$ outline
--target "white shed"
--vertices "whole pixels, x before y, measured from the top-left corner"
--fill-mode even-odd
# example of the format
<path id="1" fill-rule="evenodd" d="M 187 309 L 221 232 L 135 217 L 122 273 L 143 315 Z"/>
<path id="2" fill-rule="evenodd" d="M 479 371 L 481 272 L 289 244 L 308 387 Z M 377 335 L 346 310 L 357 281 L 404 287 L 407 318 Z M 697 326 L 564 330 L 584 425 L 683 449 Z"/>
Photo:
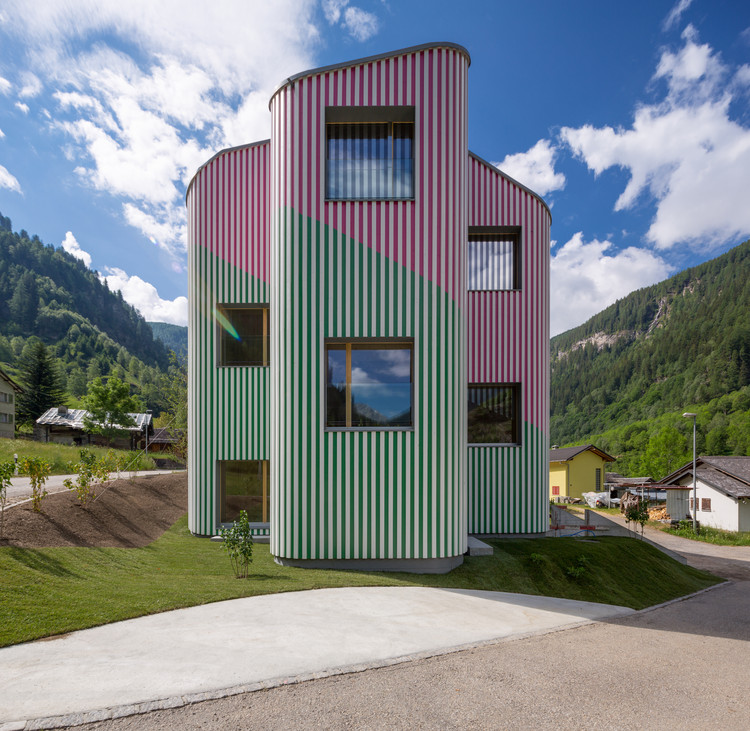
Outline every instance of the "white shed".
<path id="1" fill-rule="evenodd" d="M 730 531 L 750 531 L 750 457 L 740 456 L 706 456 L 698 458 L 696 462 L 697 486 L 697 519 L 703 525 Z M 667 511 L 672 519 L 684 519 L 693 515 L 693 466 L 692 461 L 665 478 L 662 483 L 667 488 Z"/>

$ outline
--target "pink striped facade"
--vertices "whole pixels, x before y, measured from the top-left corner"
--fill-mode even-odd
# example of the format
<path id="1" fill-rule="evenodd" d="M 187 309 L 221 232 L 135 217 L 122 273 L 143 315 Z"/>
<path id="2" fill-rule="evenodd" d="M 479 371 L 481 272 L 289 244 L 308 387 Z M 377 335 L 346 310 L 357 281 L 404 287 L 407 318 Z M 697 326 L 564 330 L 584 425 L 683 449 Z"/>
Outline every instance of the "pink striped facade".
<path id="1" fill-rule="evenodd" d="M 469 160 L 469 227 L 516 227 L 520 228 L 521 286 L 519 290 L 497 291 L 474 291 L 468 293 L 468 383 L 520 383 L 523 436 L 519 447 L 469 447 L 469 532 L 486 534 L 540 532 L 548 530 L 547 500 L 549 433 L 549 255 L 551 218 L 548 208 L 538 196 L 514 181 L 492 165 L 470 153 Z"/>
<path id="2" fill-rule="evenodd" d="M 468 151 L 468 53 L 458 45 L 435 44 L 302 74 L 286 81 L 271 98 L 271 140 L 221 152 L 200 169 L 188 190 L 190 306 L 190 530 L 204 535 L 218 528 L 216 460 L 269 459 L 271 508 L 269 528 L 272 555 L 284 561 L 461 559 L 468 533 L 536 533 L 546 530 L 548 482 L 549 212 L 544 201 Z M 413 430 L 333 431 L 323 429 L 325 405 L 324 343 L 331 338 L 408 338 L 414 341 Z M 326 200 L 326 107 L 414 107 L 414 200 Z M 214 311 L 218 302 L 270 305 L 270 368 L 217 368 Z M 522 286 L 514 291 L 466 292 L 466 238 L 472 226 L 519 228 Z M 466 407 L 468 383 L 521 384 L 522 439 L 519 446 L 467 447 Z"/>

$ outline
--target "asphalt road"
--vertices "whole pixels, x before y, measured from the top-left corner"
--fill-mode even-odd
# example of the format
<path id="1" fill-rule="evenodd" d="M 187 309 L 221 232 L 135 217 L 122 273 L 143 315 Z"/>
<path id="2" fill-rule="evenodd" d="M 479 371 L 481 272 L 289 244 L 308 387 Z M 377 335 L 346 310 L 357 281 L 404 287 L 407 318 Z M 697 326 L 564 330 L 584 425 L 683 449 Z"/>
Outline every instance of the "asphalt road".
<path id="1" fill-rule="evenodd" d="M 681 551 L 691 564 L 706 567 L 732 578 L 733 582 L 683 601 L 641 613 L 540 636 L 516 640 L 379 669 L 323 679 L 80 727 L 93 730 L 158 729 L 377 729 L 381 728 L 580 729 L 750 729 L 750 705 L 747 701 L 750 672 L 750 549 L 719 548 L 691 542 L 670 542 L 670 548 Z"/>

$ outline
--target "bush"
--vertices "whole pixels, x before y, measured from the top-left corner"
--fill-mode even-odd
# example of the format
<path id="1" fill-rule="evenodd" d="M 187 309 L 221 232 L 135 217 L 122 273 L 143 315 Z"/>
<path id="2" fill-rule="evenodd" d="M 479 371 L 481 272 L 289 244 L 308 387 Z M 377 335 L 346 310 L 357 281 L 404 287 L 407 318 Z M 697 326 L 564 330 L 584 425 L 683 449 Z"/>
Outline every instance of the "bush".
<path id="1" fill-rule="evenodd" d="M 68 477 L 62 483 L 70 490 L 75 490 L 80 503 L 84 508 L 90 499 L 95 497 L 94 486 L 108 480 L 111 470 L 111 461 L 104 457 L 97 460 L 95 455 L 89 449 L 80 449 L 80 461 L 73 467 L 79 477 L 74 481 Z"/>
<path id="2" fill-rule="evenodd" d="M 231 528 L 222 528 L 219 532 L 222 539 L 222 546 L 228 553 L 236 578 L 247 578 L 249 573 L 249 565 L 252 560 L 253 541 L 246 511 L 242 510 L 239 515 L 239 519 L 233 522 Z"/>
<path id="3" fill-rule="evenodd" d="M 42 499 L 48 494 L 47 490 L 43 488 L 51 472 L 51 467 L 49 463 L 37 457 L 26 457 L 21 461 L 20 468 L 30 479 L 32 492 L 31 499 L 34 512 L 40 512 Z"/>

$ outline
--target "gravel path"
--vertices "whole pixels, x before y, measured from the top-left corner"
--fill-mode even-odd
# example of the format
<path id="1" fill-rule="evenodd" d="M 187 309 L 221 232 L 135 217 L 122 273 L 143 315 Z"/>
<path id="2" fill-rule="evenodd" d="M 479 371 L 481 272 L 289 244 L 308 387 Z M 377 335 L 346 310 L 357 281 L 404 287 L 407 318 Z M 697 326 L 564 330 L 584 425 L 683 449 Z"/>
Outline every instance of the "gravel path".
<path id="1" fill-rule="evenodd" d="M 624 618 L 390 667 L 319 680 L 179 708 L 90 725 L 82 728 L 120 731 L 135 729 L 301 729 L 404 728 L 435 729 L 457 728 L 550 729 L 679 729 L 687 726 L 704 729 L 750 729 L 750 705 L 747 701 L 750 669 L 750 556 L 747 551 L 678 540 L 669 547 L 685 554 L 692 565 L 711 564 L 718 573 L 735 578 L 734 582 L 686 600 Z"/>

